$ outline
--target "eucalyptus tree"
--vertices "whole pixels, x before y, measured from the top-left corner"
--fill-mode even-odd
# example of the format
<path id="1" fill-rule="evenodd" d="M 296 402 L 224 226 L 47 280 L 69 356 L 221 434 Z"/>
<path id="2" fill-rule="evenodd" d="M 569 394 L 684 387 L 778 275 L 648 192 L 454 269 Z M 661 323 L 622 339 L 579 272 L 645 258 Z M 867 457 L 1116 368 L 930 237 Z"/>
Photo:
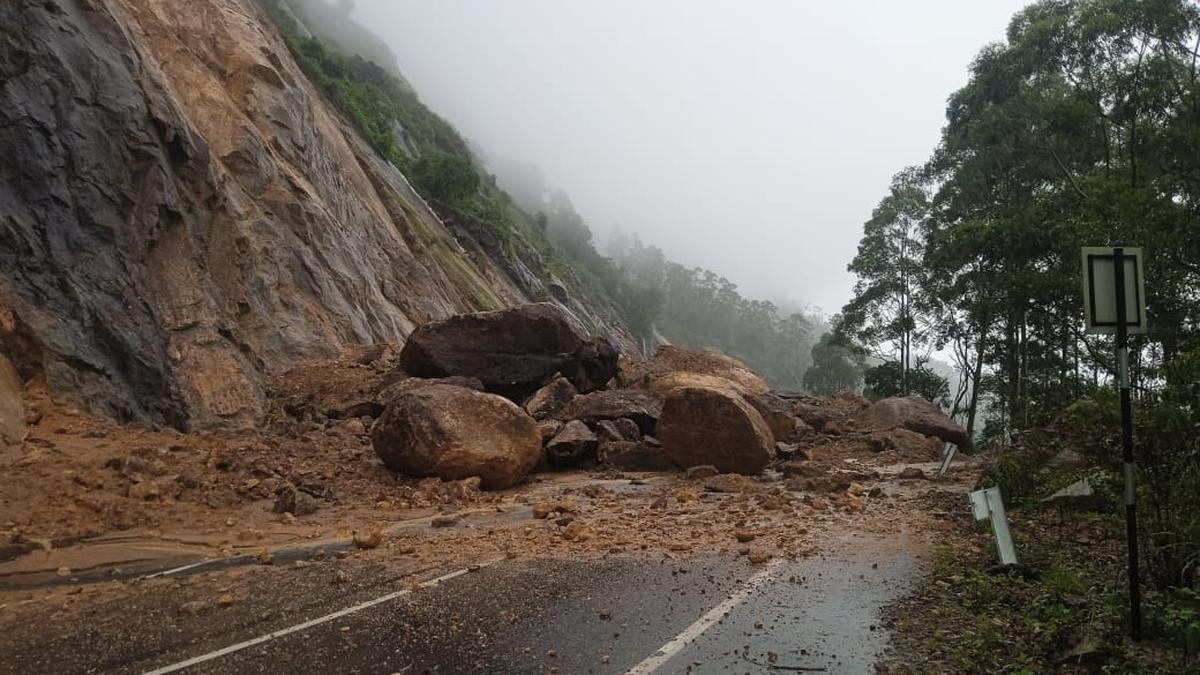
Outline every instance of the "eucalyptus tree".
<path id="1" fill-rule="evenodd" d="M 900 390 L 904 396 L 910 393 L 909 373 L 914 360 L 913 351 L 927 344 L 929 323 L 924 295 L 926 270 L 922 263 L 924 244 L 922 231 L 930 209 L 929 196 L 918 172 L 910 168 L 893 178 L 889 191 L 864 225 L 864 232 L 855 257 L 847 268 L 858 277 L 850 302 L 843 307 L 840 328 L 885 361 L 894 361 L 899 364 Z"/>

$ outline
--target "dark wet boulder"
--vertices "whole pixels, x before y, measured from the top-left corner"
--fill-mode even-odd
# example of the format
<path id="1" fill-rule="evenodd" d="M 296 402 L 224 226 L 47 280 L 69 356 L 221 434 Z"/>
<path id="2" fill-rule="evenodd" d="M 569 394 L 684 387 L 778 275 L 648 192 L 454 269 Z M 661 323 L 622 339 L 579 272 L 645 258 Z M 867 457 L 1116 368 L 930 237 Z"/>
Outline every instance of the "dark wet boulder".
<path id="1" fill-rule="evenodd" d="M 400 355 L 400 367 L 411 375 L 431 378 L 458 375 L 480 378 L 486 391 L 499 394 L 514 401 L 523 402 L 557 373 L 562 373 L 579 391 L 591 391 L 604 386 L 617 372 L 617 353 L 613 345 L 603 338 L 588 339 L 572 323 L 566 311 L 551 303 L 536 303 L 500 310 L 460 315 L 422 325 L 410 335 Z"/>
<path id="2" fill-rule="evenodd" d="M 548 465 L 553 468 L 569 468 L 591 463 L 596 460 L 599 443 L 599 439 L 584 423 L 577 420 L 573 420 L 566 423 L 558 433 L 546 444 L 545 454 Z"/>

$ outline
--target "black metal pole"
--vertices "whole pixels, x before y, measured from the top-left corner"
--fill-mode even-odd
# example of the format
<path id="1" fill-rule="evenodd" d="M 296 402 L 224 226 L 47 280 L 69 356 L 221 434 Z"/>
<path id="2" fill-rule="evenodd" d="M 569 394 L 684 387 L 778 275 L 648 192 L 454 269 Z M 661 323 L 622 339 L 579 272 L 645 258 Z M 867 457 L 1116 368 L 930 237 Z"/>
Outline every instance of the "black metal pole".
<path id="1" fill-rule="evenodd" d="M 1141 618 L 1137 529 L 1135 469 L 1133 450 L 1133 435 L 1128 353 L 1128 338 L 1126 305 L 1124 251 L 1119 247 L 1114 249 L 1114 275 L 1117 333 L 1117 361 L 1120 398 L 1126 510 L 1131 633 L 1133 641 L 1141 640 Z"/>

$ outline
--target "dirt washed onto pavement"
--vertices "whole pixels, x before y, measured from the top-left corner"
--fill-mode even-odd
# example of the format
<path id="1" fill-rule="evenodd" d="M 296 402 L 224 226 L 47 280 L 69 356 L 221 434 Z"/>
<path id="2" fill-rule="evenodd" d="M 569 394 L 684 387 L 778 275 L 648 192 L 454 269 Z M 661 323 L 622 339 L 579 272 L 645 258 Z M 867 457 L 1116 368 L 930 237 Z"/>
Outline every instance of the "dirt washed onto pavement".
<path id="1" fill-rule="evenodd" d="M 507 491 L 479 492 L 473 481 L 405 480 L 379 465 L 355 420 L 294 435 L 278 433 L 181 435 L 171 432 L 131 431 L 46 403 L 40 408 L 44 416 L 24 450 L 6 450 L 0 470 L 1 521 L 8 535 L 8 558 L 0 567 L 0 624 L 12 627 L 26 621 L 65 620 L 107 598 L 175 584 L 194 590 L 177 596 L 180 613 L 236 602 L 245 579 L 257 575 L 291 575 L 308 566 L 330 565 L 329 584 L 363 566 L 385 565 L 412 574 L 463 567 L 489 560 L 535 558 L 680 560 L 718 555 L 751 567 L 779 558 L 794 559 L 852 545 L 856 534 L 874 532 L 873 545 L 903 531 L 919 542 L 935 536 L 944 527 L 939 517 L 919 510 L 916 496 L 930 489 L 964 490 L 976 475 L 971 465 L 959 465 L 945 479 L 899 479 L 900 471 L 914 467 L 933 475 L 935 466 L 898 461 L 895 452 L 859 452 L 831 443 L 804 462 L 779 465 L 756 478 L 731 475 L 691 477 L 682 472 L 628 473 L 600 470 L 538 473 L 531 482 Z M 238 557 L 248 565 L 184 578 L 133 578 L 89 584 L 77 583 L 140 564 L 163 562 L 145 570 Z M 275 512 L 274 488 L 286 481 L 316 495 L 316 512 L 300 516 Z M 280 552 L 309 549 L 312 555 L 284 556 Z"/>

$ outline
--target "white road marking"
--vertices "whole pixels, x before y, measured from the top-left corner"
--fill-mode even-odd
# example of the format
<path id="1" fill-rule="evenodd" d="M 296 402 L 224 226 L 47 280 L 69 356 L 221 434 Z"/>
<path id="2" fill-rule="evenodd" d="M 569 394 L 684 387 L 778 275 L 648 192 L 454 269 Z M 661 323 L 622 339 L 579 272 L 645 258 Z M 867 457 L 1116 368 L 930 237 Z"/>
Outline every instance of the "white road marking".
<path id="1" fill-rule="evenodd" d="M 745 584 L 721 603 L 712 609 L 649 657 L 627 671 L 625 675 L 649 675 L 657 670 L 689 644 L 745 600 L 749 594 L 768 580 L 773 569 L 780 563 L 774 560 L 767 568 L 758 572 L 748 579 Z"/>
<path id="2" fill-rule="evenodd" d="M 222 558 L 212 558 L 174 568 L 144 576 L 143 579 L 151 579 L 164 576 L 169 576 L 184 571 L 207 565 L 223 560 Z"/>
<path id="3" fill-rule="evenodd" d="M 281 629 L 204 654 L 146 672 L 144 675 L 162 675 L 179 671 L 265 642 L 310 628 L 407 595 L 411 593 L 408 588 L 381 596 L 305 622 Z M 419 588 L 426 588 L 457 577 L 479 568 L 494 564 L 495 560 L 474 566 L 457 570 L 419 584 Z"/>

